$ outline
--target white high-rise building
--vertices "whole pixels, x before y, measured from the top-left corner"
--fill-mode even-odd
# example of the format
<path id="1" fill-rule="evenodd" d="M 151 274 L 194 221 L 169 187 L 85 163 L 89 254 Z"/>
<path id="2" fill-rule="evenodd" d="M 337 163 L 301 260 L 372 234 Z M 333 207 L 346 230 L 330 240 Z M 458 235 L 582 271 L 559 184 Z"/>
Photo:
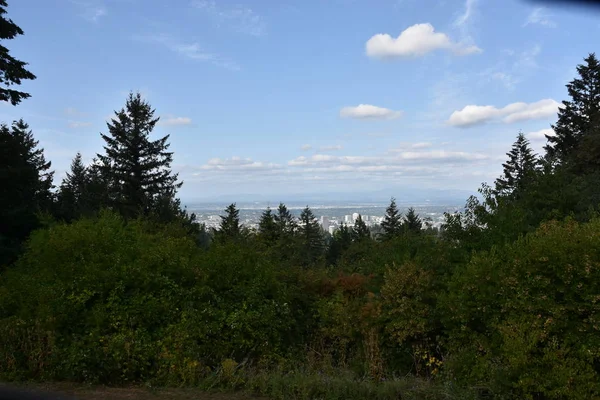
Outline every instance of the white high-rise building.
<path id="1" fill-rule="evenodd" d="M 354 222 L 358 219 L 359 213 L 353 213 L 352 216 L 352 221 Z"/>
<path id="2" fill-rule="evenodd" d="M 329 217 L 321 216 L 320 223 L 322 227 L 325 231 L 328 231 L 330 227 Z"/>
<path id="3" fill-rule="evenodd" d="M 329 233 L 333 235 L 333 234 L 336 230 L 338 228 L 334 225 L 330 225 L 328 229 Z"/>
<path id="4" fill-rule="evenodd" d="M 346 223 L 350 223 L 352 220 L 352 216 L 350 215 L 345 215 L 344 220 Z"/>

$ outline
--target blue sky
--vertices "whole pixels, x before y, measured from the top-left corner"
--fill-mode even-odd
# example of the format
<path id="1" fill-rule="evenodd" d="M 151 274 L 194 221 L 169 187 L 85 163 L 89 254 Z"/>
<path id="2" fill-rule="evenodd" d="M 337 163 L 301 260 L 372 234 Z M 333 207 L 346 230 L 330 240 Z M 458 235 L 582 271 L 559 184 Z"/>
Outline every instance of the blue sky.
<path id="1" fill-rule="evenodd" d="M 575 77 L 575 68 L 588 53 L 599 51 L 600 13 L 552 8 L 521 0 L 418 1 L 414 0 L 169 0 L 9 0 L 8 14 L 26 33 L 6 44 L 15 56 L 28 62 L 37 79 L 22 85 L 33 96 L 18 106 L 0 105 L 0 121 L 8 122 L 21 117 L 28 121 L 61 179 L 77 150 L 89 161 L 103 147 L 99 132 L 106 132 L 106 119 L 124 105 L 128 91 L 141 91 L 162 119 L 155 133 L 157 137 L 168 133 L 175 156 L 173 167 L 185 182 L 180 194 L 183 200 L 237 193 L 286 194 L 300 192 L 389 190 L 398 197 L 404 188 L 441 188 L 476 190 L 483 181 L 492 181 L 501 171 L 501 163 L 520 129 L 528 135 L 537 150 L 543 146 L 542 134 L 556 118 L 557 105 L 568 96 L 564 85 Z"/>

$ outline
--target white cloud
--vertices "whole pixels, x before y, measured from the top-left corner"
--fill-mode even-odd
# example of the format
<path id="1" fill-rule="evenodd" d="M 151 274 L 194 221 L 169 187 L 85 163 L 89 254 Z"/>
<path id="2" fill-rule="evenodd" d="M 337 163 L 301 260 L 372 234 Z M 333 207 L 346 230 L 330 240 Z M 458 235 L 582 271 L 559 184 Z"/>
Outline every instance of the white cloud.
<path id="1" fill-rule="evenodd" d="M 402 116 L 402 111 L 396 111 L 389 109 L 366 104 L 362 104 L 353 107 L 351 106 L 342 108 L 340 111 L 340 116 L 344 118 L 367 119 L 394 119 L 398 118 Z"/>
<path id="2" fill-rule="evenodd" d="M 90 122 L 72 121 L 70 121 L 68 125 L 70 129 L 71 128 L 75 128 L 73 129 L 79 128 L 88 127 L 92 125 L 92 123 Z"/>
<path id="3" fill-rule="evenodd" d="M 366 54 L 371 57 L 380 58 L 409 57 L 418 57 L 437 50 L 446 50 L 458 55 L 467 55 L 481 52 L 482 50 L 476 46 L 462 43 L 453 42 L 445 33 L 435 32 L 434 27 L 428 23 L 416 24 L 406 29 L 396 38 L 394 38 L 388 34 L 376 34 L 367 41 L 366 46 Z"/>
<path id="4" fill-rule="evenodd" d="M 547 14 L 545 7 L 538 7 L 532 10 L 523 26 L 532 25 L 536 24 L 551 28 L 554 28 L 558 25 L 553 21 L 552 21 L 549 14 Z"/>
<path id="5" fill-rule="evenodd" d="M 306 145 L 302 145 L 301 148 L 302 151 L 307 151 L 312 149 L 312 145 L 308 144 L 304 144 Z"/>
<path id="6" fill-rule="evenodd" d="M 477 153 L 459 152 L 439 150 L 430 150 L 428 151 L 398 151 L 397 154 L 390 156 L 337 156 L 322 154 L 316 154 L 309 157 L 301 156 L 289 161 L 287 166 L 294 167 L 306 167 L 343 166 L 347 170 L 351 167 L 355 168 L 364 167 L 401 166 L 414 165 L 415 163 L 424 162 L 428 163 L 435 162 L 450 163 L 485 160 L 490 158 L 485 155 Z"/>
<path id="7" fill-rule="evenodd" d="M 544 129 L 537 131 L 531 132 L 526 134 L 526 136 L 529 140 L 533 141 L 546 140 L 546 135 L 551 136 L 555 136 L 555 133 L 553 129 L 549 128 L 548 129 Z"/>
<path id="8" fill-rule="evenodd" d="M 224 25 L 237 32 L 253 36 L 262 36 L 266 34 L 266 24 L 264 18 L 248 7 L 240 5 L 224 8 L 217 6 L 216 2 L 211 0 L 199 0 L 192 2 L 192 6 L 199 10 L 204 12 L 211 17 L 218 28 Z"/>
<path id="9" fill-rule="evenodd" d="M 164 46 L 183 57 L 193 60 L 210 62 L 214 65 L 225 68 L 230 70 L 237 71 L 241 69 L 237 64 L 217 54 L 205 51 L 199 43 L 193 42 L 181 42 L 168 35 L 162 34 L 155 34 L 143 36 L 137 35 L 132 38 L 135 40 L 159 44 Z"/>
<path id="10" fill-rule="evenodd" d="M 419 149 L 428 148 L 432 146 L 433 145 L 429 142 L 419 142 L 411 145 L 411 148 L 415 149 Z"/>
<path id="11" fill-rule="evenodd" d="M 421 151 L 413 149 L 396 154 L 386 153 L 370 156 L 315 154 L 308 156 L 301 156 L 284 163 L 272 163 L 239 157 L 209 159 L 204 165 L 181 168 L 182 178 L 189 184 L 208 185 L 212 188 L 219 187 L 224 181 L 228 185 L 235 184 L 238 191 L 243 187 L 257 187 L 257 185 L 274 190 L 279 187 L 284 190 L 294 187 L 322 184 L 328 190 L 335 188 L 347 188 L 357 184 L 364 188 L 377 183 L 406 185 L 412 182 L 421 186 L 442 187 L 454 186 L 454 182 L 460 182 L 459 186 L 471 185 L 476 186 L 484 179 L 493 179 L 498 173 L 497 168 L 490 168 L 492 164 L 496 167 L 498 163 L 495 158 L 478 153 L 431 150 Z"/>
<path id="12" fill-rule="evenodd" d="M 551 99 L 544 99 L 537 102 L 531 103 L 518 102 L 510 104 L 500 109 L 489 105 L 484 106 L 472 105 L 465 106 L 462 110 L 454 111 L 447 122 L 451 126 L 466 127 L 484 123 L 501 118 L 504 123 L 512 123 L 526 120 L 546 118 L 556 115 L 561 104 Z"/>
<path id="13" fill-rule="evenodd" d="M 281 165 L 273 163 L 266 163 L 255 161 L 249 158 L 243 158 L 235 156 L 227 159 L 215 158 L 211 159 L 205 164 L 200 167 L 201 170 L 226 171 L 238 171 L 251 170 L 255 171 L 260 170 L 272 170 L 281 168 Z"/>
<path id="14" fill-rule="evenodd" d="M 320 147 L 319 151 L 338 151 L 343 149 L 343 146 L 341 145 L 333 145 L 329 146 L 324 146 Z"/>
<path id="15" fill-rule="evenodd" d="M 192 122 L 191 118 L 187 117 L 186 117 L 165 116 L 165 119 L 161 118 L 157 124 L 157 125 L 166 126 L 177 126 L 188 125 L 192 124 Z"/>

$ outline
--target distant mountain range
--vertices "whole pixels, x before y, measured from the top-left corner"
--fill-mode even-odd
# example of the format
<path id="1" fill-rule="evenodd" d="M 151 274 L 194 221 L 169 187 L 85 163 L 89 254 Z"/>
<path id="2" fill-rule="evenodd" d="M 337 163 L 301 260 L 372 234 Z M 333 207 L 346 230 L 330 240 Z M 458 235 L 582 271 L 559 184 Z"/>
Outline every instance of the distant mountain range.
<path id="1" fill-rule="evenodd" d="M 189 206 L 196 204 L 229 204 L 234 202 L 238 204 L 259 203 L 269 204 L 273 207 L 282 202 L 289 206 L 294 205 L 312 205 L 319 204 L 328 205 L 332 204 L 341 205 L 350 203 L 355 204 L 388 204 L 392 196 L 396 198 L 396 202 L 400 205 L 416 205 L 420 204 L 439 205 L 464 205 L 468 197 L 478 193 L 466 190 L 442 189 L 405 188 L 403 189 L 392 189 L 378 190 L 366 193 L 348 192 L 314 193 L 304 193 L 280 195 L 258 194 L 244 194 L 213 196 L 209 197 L 182 199 L 183 203 Z"/>

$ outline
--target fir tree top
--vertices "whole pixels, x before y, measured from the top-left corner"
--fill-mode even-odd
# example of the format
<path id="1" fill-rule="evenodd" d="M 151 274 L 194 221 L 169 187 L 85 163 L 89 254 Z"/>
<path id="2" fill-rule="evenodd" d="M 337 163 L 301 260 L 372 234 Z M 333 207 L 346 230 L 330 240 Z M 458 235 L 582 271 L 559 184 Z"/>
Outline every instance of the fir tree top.
<path id="1" fill-rule="evenodd" d="M 386 213 L 384 219 L 381 223 L 381 226 L 383 230 L 383 238 L 387 240 L 399 235 L 402 230 L 402 222 L 401 220 L 402 216 L 397 207 L 396 204 L 395 198 L 392 197 L 389 205 L 386 210 Z"/>

